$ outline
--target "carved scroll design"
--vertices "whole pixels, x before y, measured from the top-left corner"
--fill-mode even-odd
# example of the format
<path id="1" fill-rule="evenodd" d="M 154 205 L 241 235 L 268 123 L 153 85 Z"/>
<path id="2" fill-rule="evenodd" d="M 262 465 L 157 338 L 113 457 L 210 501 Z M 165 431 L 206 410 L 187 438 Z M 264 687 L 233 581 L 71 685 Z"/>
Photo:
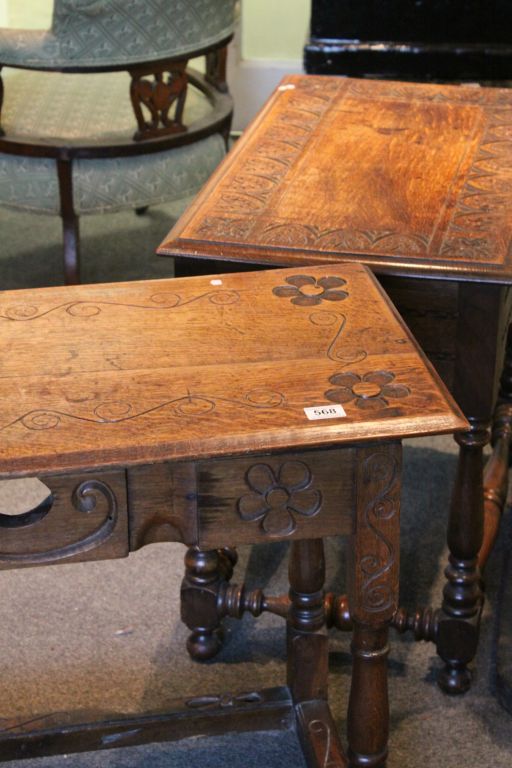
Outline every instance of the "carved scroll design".
<path id="1" fill-rule="evenodd" d="M 310 468 L 302 461 L 285 461 L 276 473 L 270 465 L 265 463 L 254 464 L 248 469 L 245 479 L 251 492 L 237 500 L 237 510 L 241 519 L 247 522 L 259 521 L 262 531 L 269 536 L 287 536 L 295 532 L 297 528 L 296 515 L 313 518 L 320 511 L 322 504 L 322 495 L 320 491 L 311 488 L 313 478 Z"/>
<path id="2" fill-rule="evenodd" d="M 286 285 L 275 286 L 272 291 L 276 297 L 289 299 L 293 305 L 301 307 L 317 306 L 324 302 L 335 303 L 343 301 L 349 297 L 346 280 L 337 276 L 323 276 L 319 278 L 309 275 L 293 275 L 285 279 Z M 323 310 L 318 310 L 309 315 L 309 322 L 318 327 L 324 327 L 337 326 L 336 333 L 327 350 L 327 356 L 334 361 L 350 364 L 364 360 L 367 355 L 366 351 L 358 348 L 351 348 L 340 344 L 341 335 L 346 323 L 346 316 L 341 313 Z"/>
<path id="3" fill-rule="evenodd" d="M 54 496 L 50 493 L 45 499 L 35 507 L 19 514 L 12 515 L 0 513 L 0 528 L 8 529 L 29 527 L 43 520 L 50 511 L 54 502 Z"/>
<path id="4" fill-rule="evenodd" d="M 396 562 L 395 543 L 388 538 L 386 530 L 389 522 L 393 521 L 399 511 L 398 462 L 396 458 L 387 453 L 377 451 L 366 458 L 363 467 L 361 480 L 367 491 L 371 488 L 372 496 L 363 511 L 364 537 L 364 548 L 359 557 L 359 566 L 362 576 L 361 592 L 363 609 L 370 613 L 380 613 L 394 606 L 395 592 L 393 585 L 390 581 L 389 575 Z"/>
<path id="5" fill-rule="evenodd" d="M 186 71 L 187 59 L 173 64 L 171 69 L 150 73 L 153 80 L 146 79 L 149 73 L 137 69 L 130 70 L 131 77 L 130 96 L 138 127 L 133 139 L 137 141 L 186 131 L 186 127 L 183 123 L 183 114 L 187 92 L 188 80 Z M 169 117 L 169 111 L 175 106 L 173 117 Z M 149 113 L 149 119 L 145 118 L 143 108 Z"/>
<path id="6" fill-rule="evenodd" d="M 101 524 L 91 533 L 82 539 L 64 546 L 36 553 L 20 553 L 12 554 L 0 552 L 0 562 L 31 564 L 40 564 L 58 561 L 92 550 L 102 545 L 111 535 L 116 525 L 118 516 L 118 506 L 116 497 L 112 489 L 105 482 L 94 479 L 90 479 L 79 484 L 73 492 L 71 501 L 76 511 L 80 513 L 88 514 L 96 508 L 99 497 L 103 497 L 107 503 L 107 513 Z"/>
<path id="7" fill-rule="evenodd" d="M 322 327 L 337 327 L 336 333 L 329 346 L 327 351 L 327 355 L 332 361 L 343 363 L 347 365 L 360 362 L 368 356 L 365 350 L 345 344 L 341 345 L 341 336 L 346 323 L 346 316 L 340 313 L 338 313 L 321 310 L 312 313 L 309 317 L 309 321 L 314 325 Z"/>
<path id="8" fill-rule="evenodd" d="M 509 204 L 512 191 L 512 121 L 509 114 L 510 110 L 493 110 L 490 115 L 488 124 L 481 143 L 458 199 L 440 249 L 441 256 L 456 260 L 482 260 L 488 262 L 502 263 L 506 255 L 510 240 Z M 506 227 L 509 233 L 509 237 L 499 237 L 500 232 Z"/>
<path id="9" fill-rule="evenodd" d="M 274 192 L 278 187 L 292 165 L 299 159 L 315 128 L 331 105 L 334 98 L 344 84 L 318 84 L 310 88 L 296 88 L 292 86 L 283 98 L 283 105 L 275 120 L 263 134 L 241 171 L 222 185 L 215 207 L 220 212 L 227 212 L 232 216 L 263 211 L 269 204 Z M 198 230 L 199 234 L 228 236 L 230 218 L 214 217 L 202 223 Z"/>
<path id="10" fill-rule="evenodd" d="M 322 720 L 316 719 L 308 722 L 308 731 L 311 738 L 318 747 L 321 768 L 340 768 L 340 762 L 336 756 L 331 758 L 332 736 L 330 726 Z"/>
<path id="11" fill-rule="evenodd" d="M 72 317 L 84 318 L 99 315 L 102 311 L 102 307 L 122 307 L 153 311 L 162 311 L 180 308 L 204 299 L 215 305 L 223 306 L 237 303 L 241 298 L 237 291 L 220 290 L 218 291 L 211 291 L 189 298 L 184 298 L 178 294 L 163 291 L 155 293 L 148 297 L 149 304 L 125 303 L 99 300 L 95 302 L 91 301 L 79 300 L 63 303 L 47 309 L 41 309 L 34 305 L 22 304 L 6 307 L 0 315 L 0 319 L 12 321 L 31 321 L 60 310 L 64 311 Z"/>
<path id="12" fill-rule="evenodd" d="M 263 700 L 262 694 L 256 692 L 249 692 L 236 695 L 229 693 L 210 696 L 206 695 L 190 699 L 185 701 L 185 705 L 192 709 L 227 709 L 246 704 L 260 704 Z"/>
<path id="13" fill-rule="evenodd" d="M 236 242 L 250 240 L 251 244 L 277 247 L 310 248 L 325 251 L 355 253 L 380 253 L 388 255 L 398 255 L 409 254 L 413 256 L 426 255 L 430 237 L 426 234 L 399 233 L 391 230 L 365 230 L 330 228 L 321 230 L 318 226 L 283 220 L 266 222 L 261 230 L 257 229 L 258 217 L 261 207 L 255 200 L 261 200 L 261 196 L 248 199 L 244 210 L 237 210 L 238 214 L 251 214 L 251 218 L 230 218 L 223 216 L 207 216 L 197 228 L 197 234 L 202 237 Z"/>
<path id="14" fill-rule="evenodd" d="M 382 253 L 396 255 L 407 253 L 415 256 L 425 254 L 428 248 L 429 238 L 427 234 L 417 234 L 401 233 L 391 230 L 366 230 L 333 228 L 321 229 L 315 225 L 303 224 L 293 221 L 271 221 L 266 223 L 260 232 L 254 232 L 251 242 L 279 247 L 312 248 L 323 251 L 368 252 Z"/>
<path id="15" fill-rule="evenodd" d="M 30 431 L 40 431 L 58 428 L 64 419 L 99 424 L 114 424 L 143 417 L 166 408 L 170 407 L 174 417 L 198 418 L 214 411 L 219 402 L 246 408 L 259 409 L 278 408 L 286 401 L 284 395 L 268 388 L 258 387 L 247 392 L 241 400 L 190 393 L 184 396 L 173 398 L 147 409 L 136 411 L 133 405 L 125 401 L 108 401 L 100 403 L 93 411 L 91 416 L 79 416 L 70 412 L 48 409 L 36 409 L 23 414 L 4 426 L 0 427 L 0 432 L 19 424 Z"/>

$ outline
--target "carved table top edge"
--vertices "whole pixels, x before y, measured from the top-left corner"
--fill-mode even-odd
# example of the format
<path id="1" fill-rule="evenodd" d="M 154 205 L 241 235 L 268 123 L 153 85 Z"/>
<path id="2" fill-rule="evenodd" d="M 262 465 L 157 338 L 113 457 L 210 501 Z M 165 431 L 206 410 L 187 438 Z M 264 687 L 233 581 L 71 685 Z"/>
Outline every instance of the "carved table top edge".
<path id="1" fill-rule="evenodd" d="M 506 158 L 512 156 L 512 145 L 501 115 L 505 108 L 509 113 L 512 99 L 509 89 L 438 85 L 307 75 L 286 76 L 189 208 L 171 230 L 156 252 L 162 255 L 217 259 L 286 266 L 342 260 L 360 260 L 379 273 L 508 284 L 512 283 L 512 255 L 509 226 L 503 213 L 508 191 Z M 294 180 L 306 190 L 323 188 L 319 181 L 308 182 L 307 153 L 312 146 L 317 156 L 324 123 L 326 131 L 332 129 L 332 111 L 344 113 L 341 102 L 348 95 L 383 108 L 390 124 L 393 120 L 383 107 L 400 102 L 411 106 L 412 111 L 424 109 L 428 119 L 431 110 L 475 111 L 474 118 L 461 118 L 459 150 L 465 158 L 462 169 L 447 168 L 436 199 L 432 197 L 432 232 L 425 224 L 420 211 L 407 204 L 402 212 L 405 229 L 395 232 L 374 220 L 357 225 L 358 216 L 347 215 L 346 225 L 336 224 L 323 214 L 301 223 L 302 208 L 297 207 L 297 215 L 290 213 L 292 201 L 297 202 L 298 189 L 287 190 Z M 437 137 L 435 130 L 432 137 L 433 147 L 449 143 L 442 131 L 452 127 L 449 118 Z M 310 94 L 315 101 L 306 118 L 303 104 L 292 102 Z M 302 111 L 308 135 L 300 136 L 298 114 Z M 381 128 L 391 138 L 404 127 Z M 223 198 L 222 184 L 227 184 L 226 194 L 233 196 L 233 205 Z M 409 189 L 396 189 L 397 204 Z M 433 223 L 442 208 L 443 227 Z M 317 175 L 327 185 L 322 165 Z M 286 143 L 284 131 L 296 131 Z M 411 127 L 421 137 L 421 123 Z M 370 136 L 370 151 L 379 142 Z M 349 243 L 361 240 L 355 252 Z M 426 142 L 431 129 L 425 120 Z M 263 163 L 269 165 L 266 175 L 259 166 Z M 244 197 L 244 206 L 236 204 L 237 197 Z M 302 239 L 309 241 L 306 248 L 299 248 Z M 334 239 L 338 241 L 331 250 L 328 243 Z M 284 164 L 280 170 L 276 165 L 277 159 Z M 258 169 L 245 166 L 257 162 Z M 393 190 L 386 187 L 388 195 L 393 197 Z M 282 201 L 291 194 L 289 205 Z M 254 217 L 249 227 L 248 217 Z"/>
<path id="2" fill-rule="evenodd" d="M 290 269 L 202 277 L 14 291 L 2 293 L 0 311 L 4 363 L 0 379 L 0 390 L 5 406 L 0 429 L 4 435 L 0 448 L 0 476 L 7 477 L 135 466 L 170 461 L 251 454 L 452 432 L 467 429 L 467 423 L 370 270 L 362 264 L 338 264 L 311 268 L 312 275 L 296 274 Z M 307 406 L 319 407 L 344 402 L 346 408 L 329 421 L 310 421 Z"/>

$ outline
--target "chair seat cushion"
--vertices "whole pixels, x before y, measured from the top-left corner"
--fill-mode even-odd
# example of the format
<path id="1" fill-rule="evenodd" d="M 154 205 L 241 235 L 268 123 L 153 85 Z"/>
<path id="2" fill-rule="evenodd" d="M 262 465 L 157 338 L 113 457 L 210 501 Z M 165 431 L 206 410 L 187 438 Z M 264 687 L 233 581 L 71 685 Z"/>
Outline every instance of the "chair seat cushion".
<path id="1" fill-rule="evenodd" d="M 224 139 L 219 135 L 213 135 L 199 142 L 169 151 L 134 157 L 74 161 L 73 168 L 74 206 L 77 214 L 112 211 L 168 202 L 195 195 L 214 170 L 225 154 Z M 59 214 L 60 208 L 56 162 L 50 159 L 0 155 L 0 203 L 9 207 L 43 213 Z"/>
<path id="2" fill-rule="evenodd" d="M 12 71 L 7 74 L 2 124 L 6 136 L 31 142 L 79 146 L 101 145 L 130 141 L 137 126 L 129 98 L 130 77 L 125 72 L 84 75 L 22 71 Z M 214 135 L 195 143 L 161 152 L 122 158 L 79 159 L 73 162 L 73 178 L 75 211 L 79 214 L 151 205 L 195 194 L 213 171 L 226 152 L 221 135 Z M 0 154 L 0 203 L 12 207 L 57 214 L 60 210 L 56 164 L 53 159 Z M 184 116 L 185 123 L 190 124 L 206 116 L 211 108 L 209 100 L 197 89 L 189 85 Z"/>

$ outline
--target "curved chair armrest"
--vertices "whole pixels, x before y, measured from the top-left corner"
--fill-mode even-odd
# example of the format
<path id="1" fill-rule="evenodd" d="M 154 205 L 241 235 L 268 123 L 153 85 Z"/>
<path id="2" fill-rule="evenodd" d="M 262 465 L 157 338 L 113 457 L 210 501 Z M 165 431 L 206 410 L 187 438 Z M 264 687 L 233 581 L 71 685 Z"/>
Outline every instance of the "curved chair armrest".
<path id="1" fill-rule="evenodd" d="M 189 0 L 185 3 L 170 2 L 163 4 L 154 0 L 131 0 L 129 13 L 121 0 L 55 0 L 52 28 L 46 31 L 0 28 L 0 66 L 73 72 L 88 71 L 110 71 L 144 63 L 186 59 L 211 51 L 226 44 L 233 34 L 235 0 Z"/>
<path id="2" fill-rule="evenodd" d="M 50 30 L 29 30 L 6 28 L 0 27 L 0 66 L 6 66 L 29 69 L 59 69 L 54 63 L 60 59 L 60 42 Z"/>

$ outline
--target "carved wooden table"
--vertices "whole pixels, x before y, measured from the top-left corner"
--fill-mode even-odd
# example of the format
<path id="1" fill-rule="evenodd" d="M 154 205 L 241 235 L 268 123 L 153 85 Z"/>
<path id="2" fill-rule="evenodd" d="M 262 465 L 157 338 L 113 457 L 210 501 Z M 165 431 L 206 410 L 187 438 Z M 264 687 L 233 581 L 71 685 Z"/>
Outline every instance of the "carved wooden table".
<path id="1" fill-rule="evenodd" d="M 291 75 L 286 78 L 160 248 L 159 253 L 186 257 L 295 267 L 346 260 L 364 262 L 372 267 L 470 421 L 471 431 L 459 436 L 460 458 L 447 535 L 451 554 L 442 609 L 401 614 L 397 629 L 413 631 L 416 638 L 433 640 L 446 665 L 438 680 L 446 692 L 464 692 L 471 683 L 467 665 L 476 651 L 481 604 L 480 573 L 492 546 L 506 497 L 507 461 L 511 422 L 512 364 L 507 360 L 494 432 L 495 450 L 485 478 L 485 534 L 483 538 L 484 496 L 482 492 L 483 449 L 490 439 L 490 425 L 504 357 L 510 312 L 512 273 L 512 122 L 512 90 L 446 86 Z M 186 269 L 185 259 L 177 259 L 177 270 Z M 203 269 L 214 272 L 213 261 L 206 261 Z"/>
<path id="2" fill-rule="evenodd" d="M 397 608 L 401 437 L 466 429 L 467 424 L 370 273 L 363 265 L 340 265 L 242 275 L 4 292 L 0 297 L 1 357 L 0 477 L 39 476 L 52 492 L 46 503 L 18 515 L 0 515 L 0 566 L 10 568 L 123 556 L 153 541 L 180 541 L 188 545 L 181 614 L 192 631 L 188 647 L 194 656 L 206 657 L 216 649 L 222 616 L 271 611 L 287 619 L 287 686 L 258 692 L 192 698 L 178 702 L 172 712 L 113 718 L 103 723 L 83 723 L 72 713 L 63 724 L 44 714 L 35 731 L 21 721 L 0 734 L 0 756 L 7 759 L 181 738 L 190 734 L 297 727 L 308 766 L 381 766 L 385 763 L 388 723 L 386 658 L 388 625 Z M 229 583 L 234 562 L 232 545 L 291 540 L 289 595 L 274 597 Z M 353 673 L 348 726 L 348 758 L 344 757 L 327 704 L 327 624 L 335 621 L 353 631 Z M 323 537 L 335 534 L 349 536 L 348 597 L 324 595 Z"/>

